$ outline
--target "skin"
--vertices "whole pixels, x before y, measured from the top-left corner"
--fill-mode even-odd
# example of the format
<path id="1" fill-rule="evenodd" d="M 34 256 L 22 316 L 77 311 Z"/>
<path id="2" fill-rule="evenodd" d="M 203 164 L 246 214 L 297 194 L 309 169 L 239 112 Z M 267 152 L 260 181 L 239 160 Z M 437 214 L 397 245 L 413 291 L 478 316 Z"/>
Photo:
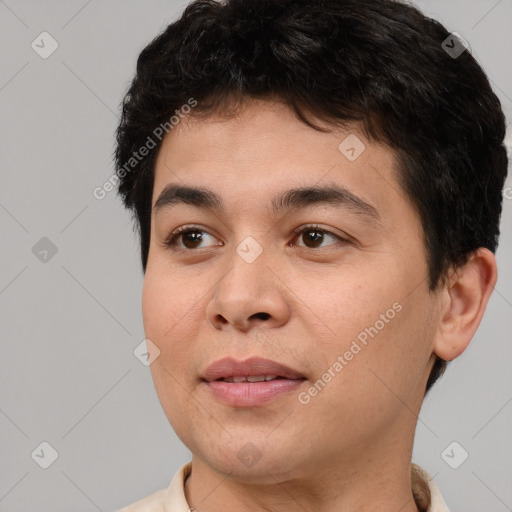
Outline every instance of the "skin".
<path id="1" fill-rule="evenodd" d="M 182 204 L 151 214 L 151 240 L 143 290 L 143 319 L 146 336 L 162 351 L 150 368 L 160 403 L 175 432 L 192 453 L 192 473 L 185 483 L 187 502 L 199 512 L 241 511 L 340 510 L 417 512 L 411 491 L 410 468 L 415 428 L 435 353 L 449 361 L 464 352 L 478 326 L 497 278 L 494 254 L 482 248 L 435 293 L 429 293 L 423 231 L 415 209 L 398 184 L 394 151 L 366 139 L 355 127 L 322 133 L 304 124 L 284 104 L 249 99 L 234 118 L 185 118 L 165 138 L 156 161 L 153 206 L 166 184 L 202 186 L 220 195 L 226 208 L 223 214 Z M 308 378 L 300 388 L 259 407 L 237 408 L 217 401 L 199 377 L 211 362 L 228 355 L 241 359 L 256 355 L 272 359 L 298 370 Z M 375 207 L 380 216 L 380 224 L 344 209 L 325 204 L 274 215 L 269 200 L 288 188 L 331 183 L 343 186 Z M 358 334 L 381 318 L 397 302 L 403 307 L 308 404 L 299 403 L 298 392 L 307 390 L 348 350 Z M 184 245 L 185 237 L 178 236 L 176 252 L 163 244 L 176 228 L 190 224 L 201 230 L 203 241 Z M 367 147 L 355 161 L 349 161 L 337 147 L 350 134 L 355 134 Z M 235 250 L 248 235 L 256 239 L 264 251 L 249 265 Z M 294 229 L 311 223 L 351 241 L 345 244 L 327 233 L 314 245 L 305 233 L 294 234 Z M 247 468 L 236 455 L 248 442 L 258 462 Z"/>

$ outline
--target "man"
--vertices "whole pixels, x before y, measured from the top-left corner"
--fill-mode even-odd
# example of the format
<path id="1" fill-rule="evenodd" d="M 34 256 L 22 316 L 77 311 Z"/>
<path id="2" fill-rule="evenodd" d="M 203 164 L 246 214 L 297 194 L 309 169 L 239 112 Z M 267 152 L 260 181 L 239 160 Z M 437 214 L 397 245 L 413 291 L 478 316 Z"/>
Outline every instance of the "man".
<path id="1" fill-rule="evenodd" d="M 461 39 L 411 6 L 392 0 L 226 0 L 198 0 L 140 53 L 135 77 L 124 101 L 115 154 L 120 193 L 126 206 L 134 211 L 140 231 L 144 275 L 143 318 L 154 386 L 170 424 L 194 456 L 176 472 L 169 485 L 121 511 L 339 511 L 440 512 L 448 509 L 436 485 L 424 470 L 411 462 L 415 428 L 424 396 L 443 372 L 447 363 L 465 351 L 481 320 L 497 278 L 495 252 L 498 241 L 502 191 L 507 171 L 504 115 L 484 73 Z"/>

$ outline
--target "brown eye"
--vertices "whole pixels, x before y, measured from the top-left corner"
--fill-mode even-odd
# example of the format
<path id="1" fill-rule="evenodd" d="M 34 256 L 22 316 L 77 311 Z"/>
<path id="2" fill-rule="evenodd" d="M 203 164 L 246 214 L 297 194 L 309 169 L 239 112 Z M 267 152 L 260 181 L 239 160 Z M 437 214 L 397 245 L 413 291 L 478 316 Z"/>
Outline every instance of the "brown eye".
<path id="1" fill-rule="evenodd" d="M 212 237 L 205 231 L 201 229 L 188 226 L 182 226 L 173 232 L 164 243 L 165 246 L 175 250 L 183 249 L 186 250 L 192 250 L 200 248 L 200 244 L 204 241 L 204 235 Z M 182 246 L 177 243 L 181 238 Z M 213 245 L 220 245 L 218 244 L 210 244 Z"/>
<path id="2" fill-rule="evenodd" d="M 320 228 L 316 226 L 305 226 L 307 227 L 302 227 L 295 231 L 296 234 L 298 234 L 298 238 L 304 242 L 305 247 L 312 249 L 321 248 L 322 244 L 325 240 L 326 236 L 331 238 L 335 240 L 335 242 L 347 242 L 349 241 L 329 231 Z M 335 245 L 333 244 L 326 244 L 329 245 Z"/>
<path id="3" fill-rule="evenodd" d="M 183 232 L 180 234 L 183 245 L 188 249 L 195 249 L 201 243 L 202 239 L 202 232 L 189 230 Z"/>
<path id="4" fill-rule="evenodd" d="M 315 248 L 322 244 L 324 236 L 323 232 L 319 230 L 314 230 L 308 229 L 302 232 L 302 239 L 309 248 L 309 244 L 312 244 Z"/>

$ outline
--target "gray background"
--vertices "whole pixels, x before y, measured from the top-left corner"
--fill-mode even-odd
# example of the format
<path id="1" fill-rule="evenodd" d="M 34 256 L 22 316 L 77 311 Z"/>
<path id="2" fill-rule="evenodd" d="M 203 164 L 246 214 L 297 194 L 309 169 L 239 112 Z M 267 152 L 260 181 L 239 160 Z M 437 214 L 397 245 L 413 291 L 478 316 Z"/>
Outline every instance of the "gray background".
<path id="1" fill-rule="evenodd" d="M 1 237 L 0 270 L 1 345 L 0 372 L 0 511 L 112 511 L 167 486 L 175 470 L 191 457 L 169 426 L 154 390 L 149 370 L 132 352 L 144 340 L 140 299 L 142 279 L 137 241 L 130 218 L 113 191 L 103 200 L 94 199 L 92 191 L 112 175 L 113 134 L 118 121 L 118 106 L 134 72 L 137 56 L 144 46 L 181 12 L 187 2 L 124 0 L 36 1 L 0 0 L 0 38 L 2 55 L 0 63 L 0 215 Z M 419 418 L 413 459 L 433 475 L 452 511 L 512 511 L 512 382 L 510 333 L 512 329 L 512 179 L 510 175 L 502 220 L 502 237 L 497 254 L 499 279 L 481 325 L 468 350 L 454 362 L 426 400 Z M 512 120 L 511 24 L 512 0 L 466 1 L 421 0 L 417 6 L 469 40 L 473 54 L 485 68 L 508 115 Z M 43 59 L 30 46 L 43 30 L 49 32 L 60 46 L 49 58 Z M 51 454 L 38 446 L 46 440 L 59 454 L 48 470 L 36 464 Z M 448 449 L 453 464 L 467 451 L 470 457 L 455 470 L 441 456 L 453 440 L 460 444 Z M 49 244 L 49 239 L 58 252 L 41 253 Z"/>

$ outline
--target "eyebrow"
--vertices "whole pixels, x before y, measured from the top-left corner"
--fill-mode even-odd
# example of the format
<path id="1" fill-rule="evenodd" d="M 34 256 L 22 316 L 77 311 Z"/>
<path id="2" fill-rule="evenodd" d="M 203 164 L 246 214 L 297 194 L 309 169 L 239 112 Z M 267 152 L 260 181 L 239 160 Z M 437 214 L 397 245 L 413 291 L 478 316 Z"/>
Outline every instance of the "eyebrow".
<path id="1" fill-rule="evenodd" d="M 316 205 L 327 204 L 346 209 L 353 212 L 369 221 L 381 222 L 381 218 L 376 208 L 345 188 L 335 184 L 331 184 L 323 186 L 316 186 L 295 188 L 287 190 L 272 199 L 271 204 L 274 214 L 278 214 L 284 211 L 297 210 Z M 153 208 L 156 213 L 164 209 L 168 209 L 176 205 L 185 204 L 200 208 L 213 210 L 222 214 L 224 210 L 222 198 L 212 191 L 202 187 L 194 187 L 169 184 L 161 192 Z"/>

